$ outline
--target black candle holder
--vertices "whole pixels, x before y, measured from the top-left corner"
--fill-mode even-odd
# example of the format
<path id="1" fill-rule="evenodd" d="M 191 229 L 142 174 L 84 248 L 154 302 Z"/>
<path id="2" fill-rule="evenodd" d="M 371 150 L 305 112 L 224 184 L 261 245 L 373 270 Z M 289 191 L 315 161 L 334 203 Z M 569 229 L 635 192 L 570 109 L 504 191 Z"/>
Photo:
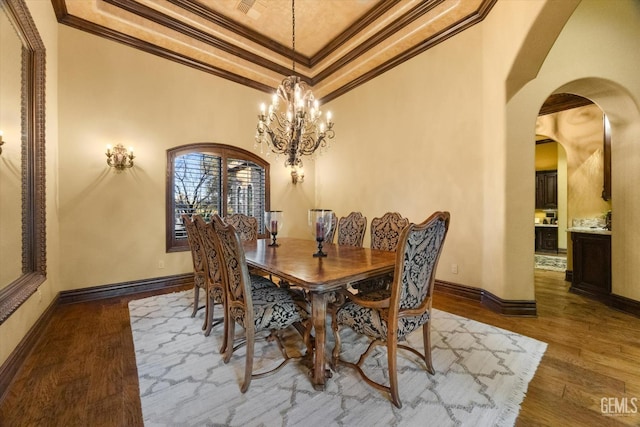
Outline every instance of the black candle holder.
<path id="1" fill-rule="evenodd" d="M 272 242 L 267 246 L 272 247 L 278 247 L 280 246 L 276 241 L 277 232 L 271 232 L 272 240 Z"/>
<path id="2" fill-rule="evenodd" d="M 322 249 L 324 240 L 323 236 L 322 238 L 316 238 L 316 240 L 318 243 L 318 251 L 312 255 L 314 256 L 312 257 L 326 257 L 327 255 L 328 254 L 322 251 Z"/>
<path id="3" fill-rule="evenodd" d="M 317 247 L 317 252 L 313 253 L 313 257 L 327 257 L 327 253 L 322 250 L 324 241 L 328 239 L 328 236 L 332 227 L 333 217 L 333 212 L 328 209 L 309 209 L 308 222 L 310 229 L 318 244 Z"/>
<path id="4" fill-rule="evenodd" d="M 271 234 L 272 242 L 266 246 L 273 247 L 278 247 L 279 245 L 277 242 L 277 237 L 278 232 L 282 226 L 283 212 L 279 210 L 272 211 L 265 211 L 264 218 L 266 231 Z"/>

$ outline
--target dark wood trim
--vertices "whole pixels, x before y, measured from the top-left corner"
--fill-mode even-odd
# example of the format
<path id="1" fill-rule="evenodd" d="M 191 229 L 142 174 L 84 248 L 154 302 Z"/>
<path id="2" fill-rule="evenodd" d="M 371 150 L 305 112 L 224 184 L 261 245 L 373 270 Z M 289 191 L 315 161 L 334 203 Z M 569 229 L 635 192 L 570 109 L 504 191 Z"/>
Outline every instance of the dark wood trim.
<path id="1" fill-rule="evenodd" d="M 537 316 L 536 301 L 518 300 L 504 300 L 483 289 L 479 288 L 471 287 L 455 283 L 436 280 L 434 287 L 435 291 L 462 297 L 478 301 L 487 308 L 493 311 L 506 316 L 531 317 Z"/>
<path id="2" fill-rule="evenodd" d="M 481 302 L 483 305 L 493 311 L 506 316 L 531 317 L 536 317 L 537 315 L 536 300 L 504 300 L 485 290 L 483 290 L 483 294 Z"/>
<path id="3" fill-rule="evenodd" d="M 9 388 L 10 384 L 21 368 L 23 363 L 36 345 L 49 323 L 55 309 L 58 303 L 58 298 L 54 299 L 22 339 L 15 349 L 11 353 L 5 362 L 0 367 L 0 403 L 4 398 L 5 394 Z"/>
<path id="4" fill-rule="evenodd" d="M 82 19 L 69 15 L 63 0 L 52 0 L 58 22 L 135 48 L 266 93 L 272 93 L 274 88 L 258 82 L 176 53 L 166 49 Z M 324 97 L 321 101 L 325 103 L 359 86 L 478 23 L 485 18 L 497 0 L 483 0 L 478 10 L 456 23 L 444 29 L 413 48 L 395 57 Z M 194 28 L 179 23 L 172 18 L 147 8 L 132 0 L 104 0 L 117 7 L 121 7 L 144 18 L 167 26 L 171 28 L 266 68 L 287 75 L 291 73 L 287 68 L 265 60 L 249 52 L 244 52 L 214 37 L 201 32 Z M 292 57 L 292 50 L 253 32 L 237 23 L 193 2 L 185 0 L 169 0 L 174 4 L 199 16 L 264 46 L 281 55 Z M 342 46 L 355 34 L 355 28 L 363 28 L 401 0 L 385 0 L 360 19 L 350 28 L 339 36 L 312 58 L 296 55 L 296 62 L 311 67 Z M 443 0 L 429 0 L 410 11 L 375 36 L 384 39 L 421 16 Z M 335 73 L 374 46 L 370 44 L 358 48 L 347 57 L 332 65 L 313 78 L 299 76 L 313 87 L 326 78 Z M 193 32 L 203 33 L 196 37 Z"/>
<path id="5" fill-rule="evenodd" d="M 312 57 L 310 58 L 309 65 L 313 67 L 325 59 L 374 22 L 402 1 L 400 0 L 386 0 L 381 2 L 372 9 L 366 14 L 352 24 L 346 30 L 331 41 Z M 412 12 L 408 12 L 392 24 L 395 28 L 393 31 L 389 26 L 380 31 L 375 37 L 379 37 L 383 32 L 388 34 L 382 40 L 393 34 L 405 25 L 421 16 L 421 14 L 411 19 Z M 445 0 L 429 0 L 425 2 L 427 11 L 439 4 Z M 425 5 L 420 5 L 412 10 L 416 10 L 425 7 Z M 368 48 L 360 52 L 357 56 L 370 49 Z M 412 21 L 405 21 L 408 17 Z M 399 22 L 399 26 L 395 23 Z"/>
<path id="6" fill-rule="evenodd" d="M 591 100 L 580 96 L 568 93 L 560 93 L 556 94 L 552 94 L 546 99 L 539 112 L 539 116 L 550 114 L 566 110 L 580 107 L 593 104 Z"/>
<path id="7" fill-rule="evenodd" d="M 565 270 L 565 281 L 570 282 L 574 281 L 573 280 L 573 271 L 571 270 Z"/>
<path id="8" fill-rule="evenodd" d="M 269 93 L 273 92 L 273 88 L 269 86 L 241 76 L 193 59 L 166 49 L 138 39 L 122 33 L 64 13 L 66 11 L 56 10 L 59 23 L 114 41 L 118 42 L 137 49 L 193 68 L 242 85 L 264 92 Z"/>
<path id="9" fill-rule="evenodd" d="M 619 295 L 611 294 L 609 301 L 611 307 L 617 310 L 640 317 L 640 301 L 633 300 Z"/>
<path id="10" fill-rule="evenodd" d="M 282 75 L 287 75 L 291 74 L 290 68 L 283 66 L 271 61 L 266 60 L 259 55 L 238 47 L 232 44 L 181 21 L 135 1 L 129 0 L 102 0 L 107 3 L 136 15 L 146 20 L 156 23 L 193 39 L 201 42 L 213 48 L 230 54 L 236 57 L 250 62 Z"/>
<path id="11" fill-rule="evenodd" d="M 452 295 L 458 296 L 477 301 L 481 301 L 482 297 L 482 289 L 439 280 L 435 280 L 434 286 L 434 290 L 440 292 Z"/>
<path id="12" fill-rule="evenodd" d="M 498 0 L 484 0 L 478 11 L 439 32 L 430 37 L 420 44 L 402 53 L 350 82 L 327 95 L 321 100 L 325 103 L 328 102 L 367 82 L 431 48 L 453 36 L 484 20 L 484 19 Z"/>
<path id="13" fill-rule="evenodd" d="M 91 301 L 134 294 L 162 289 L 177 288 L 182 287 L 189 284 L 193 285 L 193 273 L 183 274 L 133 281 L 119 283 L 66 291 L 60 291 L 58 298 L 59 305 L 81 302 Z"/>
<path id="14" fill-rule="evenodd" d="M 379 31 L 373 36 L 352 50 L 318 74 L 313 79 L 313 84 L 317 84 L 358 58 L 370 50 L 375 48 L 386 39 L 392 36 L 403 28 L 421 17 L 443 2 L 445 0 L 430 0 L 419 4 L 397 19 L 389 25 Z M 327 47 L 331 47 L 332 51 L 338 48 L 347 40 L 343 39 L 340 43 L 333 46 L 331 42 Z M 325 57 L 329 55 L 331 51 L 327 51 L 322 58 L 316 61 L 314 57 L 311 65 L 314 65 Z M 355 31 L 347 34 L 343 33 L 340 37 L 354 37 L 357 33 Z M 357 25 L 362 24 L 362 20 L 359 20 L 350 30 L 355 30 Z M 363 26 L 356 29 L 359 31 L 365 27 Z"/>

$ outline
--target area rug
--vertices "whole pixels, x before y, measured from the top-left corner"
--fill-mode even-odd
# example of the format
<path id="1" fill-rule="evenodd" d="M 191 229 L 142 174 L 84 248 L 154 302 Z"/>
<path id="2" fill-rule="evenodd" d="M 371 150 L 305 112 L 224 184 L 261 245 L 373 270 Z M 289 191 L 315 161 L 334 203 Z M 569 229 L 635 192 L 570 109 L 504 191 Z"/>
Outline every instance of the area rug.
<path id="1" fill-rule="evenodd" d="M 556 271 L 560 271 L 564 272 L 567 267 L 567 262 L 566 257 L 546 255 L 541 255 L 535 254 L 535 268 L 538 269 Z"/>
<path id="2" fill-rule="evenodd" d="M 180 292 L 131 301 L 129 306 L 138 373 L 143 417 L 146 426 L 488 426 L 510 426 L 514 424 L 529 383 L 546 349 L 546 344 L 531 338 L 434 309 L 431 337 L 433 362 L 437 374 L 430 376 L 411 354 L 400 349 L 398 360 L 400 397 L 404 405 L 400 410 L 392 405 L 387 395 L 369 386 L 349 367 L 340 367 L 328 380 L 324 391 L 314 391 L 303 365 L 294 361 L 272 376 L 253 380 L 248 391 L 243 395 L 239 390 L 244 370 L 245 348 L 240 348 L 226 365 L 219 352 L 222 336 L 219 325 L 207 338 L 202 333 L 203 311 L 191 319 L 192 292 Z M 282 359 L 275 343 L 262 340 L 256 343 L 254 373 L 273 366 Z M 352 360 L 367 346 L 367 341 L 346 328 L 341 332 L 343 359 Z M 379 349 L 370 356 L 366 369 L 380 380 L 386 378 L 386 350 Z M 286 338 L 288 351 L 303 352 L 299 336 L 293 328 Z M 421 350 L 422 340 L 420 330 L 409 337 L 411 343 Z M 333 336 L 329 328 L 327 351 L 333 350 Z"/>

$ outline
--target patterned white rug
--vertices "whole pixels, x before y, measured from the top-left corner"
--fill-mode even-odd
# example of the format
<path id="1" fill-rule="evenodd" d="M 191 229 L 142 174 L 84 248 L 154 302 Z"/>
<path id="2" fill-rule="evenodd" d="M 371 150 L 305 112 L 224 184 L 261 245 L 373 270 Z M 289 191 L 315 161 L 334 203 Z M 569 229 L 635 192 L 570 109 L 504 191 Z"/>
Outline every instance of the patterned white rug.
<path id="1" fill-rule="evenodd" d="M 567 262 L 566 257 L 558 256 L 547 255 L 543 255 L 535 254 L 535 268 L 538 269 L 564 272 L 567 268 Z"/>
<path id="2" fill-rule="evenodd" d="M 398 360 L 400 396 L 404 408 L 398 409 L 392 405 L 386 395 L 363 382 L 355 371 L 343 366 L 328 379 L 325 391 L 314 391 L 303 366 L 294 360 L 273 376 L 253 381 L 246 395 L 239 392 L 244 368 L 245 347 L 240 348 L 228 364 L 224 364 L 218 351 L 222 338 L 220 325 L 206 338 L 201 331 L 203 310 L 194 318 L 190 318 L 192 293 L 188 291 L 130 301 L 129 306 L 139 379 L 142 410 L 145 426 L 413 426 L 417 425 L 448 426 L 510 426 L 514 424 L 529 383 L 546 349 L 547 343 L 434 309 L 432 329 L 432 354 L 436 375 L 430 376 L 407 352 L 400 350 Z M 261 340 L 256 343 L 254 373 L 281 360 L 276 344 Z M 361 352 L 367 345 L 366 339 L 357 338 L 350 329 L 341 332 L 343 339 L 343 358 L 354 361 L 353 348 Z M 386 351 L 382 349 L 370 355 L 368 369 L 385 377 Z M 297 332 L 292 331 L 287 342 L 302 351 Z M 423 347 L 419 331 L 409 339 L 418 349 Z M 328 331 L 328 353 L 333 349 L 333 335 Z"/>

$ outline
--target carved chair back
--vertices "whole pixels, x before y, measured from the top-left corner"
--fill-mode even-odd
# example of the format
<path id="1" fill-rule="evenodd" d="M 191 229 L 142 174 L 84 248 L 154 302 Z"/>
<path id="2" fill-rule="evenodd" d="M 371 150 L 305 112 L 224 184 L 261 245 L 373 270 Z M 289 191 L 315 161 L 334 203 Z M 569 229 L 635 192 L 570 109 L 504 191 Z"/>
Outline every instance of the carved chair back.
<path id="1" fill-rule="evenodd" d="M 398 212 L 387 212 L 380 218 L 374 218 L 371 223 L 371 248 L 376 249 L 390 251 L 395 251 L 397 247 L 402 230 L 409 225 L 409 220 L 402 217 Z"/>
<path id="2" fill-rule="evenodd" d="M 225 217 L 225 222 L 233 226 L 235 230 L 239 235 L 241 241 L 253 241 L 257 240 L 258 236 L 258 222 L 256 218 L 248 215 L 236 213 Z"/>
<path id="3" fill-rule="evenodd" d="M 360 212 L 352 212 L 346 217 L 341 217 L 338 223 L 338 239 L 337 243 L 340 245 L 347 245 L 359 247 L 362 247 L 367 224 L 367 218 L 363 216 Z"/>

